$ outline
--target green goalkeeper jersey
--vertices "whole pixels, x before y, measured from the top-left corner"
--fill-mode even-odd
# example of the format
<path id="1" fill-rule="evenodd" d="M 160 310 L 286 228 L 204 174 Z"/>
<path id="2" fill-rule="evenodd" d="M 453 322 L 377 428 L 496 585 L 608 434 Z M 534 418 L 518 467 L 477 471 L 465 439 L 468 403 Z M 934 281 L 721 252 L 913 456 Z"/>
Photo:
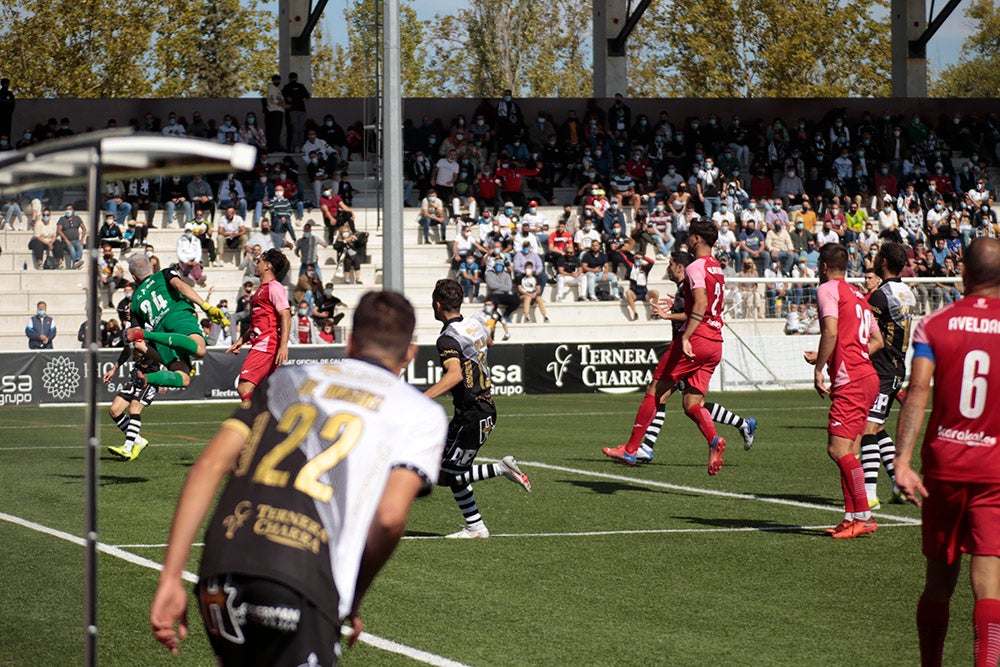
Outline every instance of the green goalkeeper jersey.
<path id="1" fill-rule="evenodd" d="M 153 330 L 163 330 L 164 319 L 172 315 L 194 316 L 194 307 L 171 283 L 172 278 L 179 278 L 177 271 L 171 268 L 167 268 L 146 278 L 136 288 L 131 301 L 131 311 L 138 326 L 146 325 Z"/>

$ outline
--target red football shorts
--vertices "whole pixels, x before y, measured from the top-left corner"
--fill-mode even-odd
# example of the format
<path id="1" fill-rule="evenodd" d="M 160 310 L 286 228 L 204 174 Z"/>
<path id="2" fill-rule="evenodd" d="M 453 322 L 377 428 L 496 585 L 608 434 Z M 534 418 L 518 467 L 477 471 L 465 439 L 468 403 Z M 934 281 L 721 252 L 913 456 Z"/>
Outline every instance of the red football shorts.
<path id="1" fill-rule="evenodd" d="M 275 353 L 267 352 L 251 349 L 242 366 L 239 376 L 239 381 L 248 381 L 257 386 L 277 368 Z"/>
<path id="2" fill-rule="evenodd" d="M 704 395 L 707 391 L 712 375 L 722 356 L 722 342 L 710 340 L 700 336 L 692 336 L 691 342 L 694 359 L 689 359 L 684 355 L 680 337 L 672 341 L 666 354 L 661 357 L 653 375 L 654 379 L 673 385 L 682 380 L 690 387 Z"/>
<path id="3" fill-rule="evenodd" d="M 836 388 L 831 392 L 832 404 L 829 412 L 828 423 L 828 431 L 830 435 L 842 437 L 852 441 L 863 433 L 869 412 L 879 391 L 880 383 L 877 375 L 873 374 Z"/>
<path id="4" fill-rule="evenodd" d="M 923 480 L 929 492 L 922 505 L 922 552 L 929 559 L 953 563 L 964 553 L 976 555 L 1000 557 L 1000 532 L 997 528 L 1000 523 L 1000 484 L 992 483 L 949 482 L 927 477 Z"/>

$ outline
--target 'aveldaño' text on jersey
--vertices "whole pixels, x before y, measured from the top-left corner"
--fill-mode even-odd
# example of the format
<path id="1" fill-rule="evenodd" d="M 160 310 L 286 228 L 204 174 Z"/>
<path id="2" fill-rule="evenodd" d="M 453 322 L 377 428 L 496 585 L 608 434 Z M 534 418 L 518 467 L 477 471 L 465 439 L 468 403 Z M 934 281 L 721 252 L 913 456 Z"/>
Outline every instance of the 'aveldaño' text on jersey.
<path id="1" fill-rule="evenodd" d="M 1000 395 L 1000 298 L 967 297 L 946 306 L 920 320 L 913 334 L 914 358 L 929 358 L 934 364 L 933 407 L 924 438 L 922 450 L 922 472 L 927 476 L 946 481 L 1000 484 L 1000 410 L 995 406 Z"/>

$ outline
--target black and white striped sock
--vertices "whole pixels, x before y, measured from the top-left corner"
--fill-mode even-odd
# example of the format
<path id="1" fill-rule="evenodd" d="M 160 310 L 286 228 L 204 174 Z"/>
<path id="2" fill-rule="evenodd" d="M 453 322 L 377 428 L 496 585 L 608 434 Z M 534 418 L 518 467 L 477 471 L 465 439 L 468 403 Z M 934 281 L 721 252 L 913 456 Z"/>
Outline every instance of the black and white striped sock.
<path id="1" fill-rule="evenodd" d="M 127 433 L 127 429 L 130 419 L 129 413 L 124 412 L 120 415 L 114 419 L 116 425 L 123 433 Z"/>
<path id="2" fill-rule="evenodd" d="M 135 443 L 139 437 L 141 429 L 141 419 L 139 414 L 132 414 L 130 417 L 126 432 L 126 447 L 130 449 Z"/>
<path id="3" fill-rule="evenodd" d="M 873 499 L 877 497 L 877 484 L 880 461 L 878 439 L 876 435 L 864 434 L 861 440 L 861 463 L 864 474 L 865 484 L 866 491 L 869 499 Z"/>
<path id="4" fill-rule="evenodd" d="M 745 420 L 741 417 L 719 404 L 705 402 L 704 406 L 709 412 L 712 420 L 717 423 L 732 426 L 742 431 L 745 427 Z"/>
<path id="5" fill-rule="evenodd" d="M 468 485 L 472 483 L 497 477 L 503 474 L 503 470 L 500 464 L 483 464 L 481 465 L 473 465 L 469 472 L 454 476 L 454 484 Z"/>
<path id="6" fill-rule="evenodd" d="M 665 409 L 661 403 L 658 407 L 653 419 L 647 428 L 643 440 L 643 444 L 650 448 L 654 447 L 660 431 L 663 425 L 665 418 Z"/>
<path id="7" fill-rule="evenodd" d="M 893 440 L 884 429 L 877 433 L 875 437 L 878 439 L 878 449 L 883 467 L 895 486 L 894 464 L 895 452 L 895 446 Z"/>
<path id="8" fill-rule="evenodd" d="M 463 487 L 457 485 L 452 487 L 452 493 L 462 513 L 467 525 L 474 524 L 483 520 L 477 506 L 472 486 L 468 485 Z"/>

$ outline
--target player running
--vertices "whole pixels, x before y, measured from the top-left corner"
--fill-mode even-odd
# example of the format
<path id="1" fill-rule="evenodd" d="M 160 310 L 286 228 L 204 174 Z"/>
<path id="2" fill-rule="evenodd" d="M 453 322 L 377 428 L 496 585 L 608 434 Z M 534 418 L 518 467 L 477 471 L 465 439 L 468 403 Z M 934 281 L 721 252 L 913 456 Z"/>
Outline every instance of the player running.
<path id="1" fill-rule="evenodd" d="M 337 665 L 342 622 L 351 625 L 351 645 L 364 628 L 358 611 L 362 598 L 402 537 L 413 500 L 436 481 L 446 423 L 444 410 L 398 378 L 417 349 L 410 344 L 415 323 L 413 305 L 394 292 L 369 292 L 359 301 L 346 348 L 348 359 L 336 365 L 283 366 L 260 385 L 251 400 L 226 420 L 191 469 L 178 502 L 150 619 L 155 637 L 175 654 L 187 631 L 187 593 L 183 580 L 192 544 L 224 478 L 229 476 L 206 530 L 196 592 L 208 637 L 221 665 Z"/>
<path id="2" fill-rule="evenodd" d="M 250 325 L 244 332 L 226 351 L 237 355 L 245 343 L 251 342 L 251 348 L 241 368 L 237 389 L 240 398 L 245 402 L 249 400 L 255 388 L 279 366 L 288 360 L 288 344 L 291 325 L 291 313 L 286 290 L 281 282 L 288 272 L 289 262 L 281 250 L 273 247 L 255 260 L 255 276 L 260 279 L 260 285 L 250 300 Z"/>
<path id="3" fill-rule="evenodd" d="M 435 398 L 451 391 L 455 411 L 448 429 L 438 485 L 449 486 L 465 520 L 463 529 L 446 537 L 453 538 L 489 538 L 489 533 L 476 504 L 472 483 L 504 475 L 530 493 L 531 485 L 528 476 L 521 471 L 514 456 L 504 456 L 499 463 L 474 465 L 473 460 L 495 426 L 497 414 L 491 395 L 490 371 L 487 361 L 487 348 L 494 343 L 480 322 L 473 318 L 463 318 L 460 311 L 464 296 L 463 288 L 455 279 L 441 279 L 436 284 L 432 296 L 435 318 L 444 324 L 436 345 L 445 373 L 439 381 L 425 391 L 426 397 Z"/>
<path id="4" fill-rule="evenodd" d="M 852 538 L 875 532 L 877 524 L 872 518 L 864 485 L 864 474 L 858 458 L 860 437 L 864 429 L 867 414 L 878 392 L 879 380 L 869 356 L 883 346 L 883 340 L 866 299 L 859 291 L 845 281 L 848 258 L 846 247 L 835 243 L 826 243 L 820 250 L 819 269 L 820 285 L 817 291 L 818 308 L 822 323 L 818 352 L 804 352 L 806 362 L 815 365 L 814 386 L 821 397 L 830 396 L 832 401 L 828 421 L 828 454 L 838 465 L 845 504 L 845 519 L 826 533 L 837 539 Z M 831 387 L 827 387 L 823 370 L 828 369 Z"/>
<path id="5" fill-rule="evenodd" d="M 686 319 L 684 308 L 685 300 L 681 286 L 684 280 L 686 267 L 695 259 L 687 251 L 674 251 L 671 256 L 667 274 L 679 286 L 673 297 L 666 297 L 653 304 L 653 312 L 662 319 L 670 321 L 672 328 L 672 340 L 679 340 L 682 334 L 683 324 Z M 744 449 L 749 450 L 754 443 L 757 423 L 755 418 L 744 418 L 734 413 L 721 404 L 707 402 L 703 405 L 709 412 L 714 423 L 734 426 L 739 430 L 744 440 Z M 636 453 L 636 462 L 651 462 L 654 457 L 654 447 L 665 419 L 665 404 L 659 403 L 656 407 L 656 412 L 643 437 L 643 441 Z M 655 392 L 655 379 L 646 390 Z M 605 448 L 605 453 L 614 452 L 614 448 Z M 683 385 L 679 384 L 675 389 L 683 392 Z M 664 355 L 670 354 L 668 350 Z"/>
<path id="6" fill-rule="evenodd" d="M 917 624 L 922 666 L 940 666 L 949 622 L 950 601 L 960 575 L 962 553 L 971 554 L 969 573 L 975 603 L 973 613 L 975 666 L 997 665 L 1000 654 L 1000 480 L 1000 413 L 994 406 L 1000 383 L 1000 241 L 980 237 L 966 249 L 963 278 L 966 296 L 921 319 L 913 335 L 913 354 L 909 385 L 899 416 L 897 432 L 896 482 L 910 501 L 922 506 L 922 550 L 926 560 L 926 581 L 917 609 Z M 935 387 L 932 410 L 921 448 L 923 481 L 911 466 L 913 451 L 924 420 L 932 378 Z"/>
<path id="7" fill-rule="evenodd" d="M 884 242 L 875 258 L 873 268 L 874 276 L 866 271 L 866 281 L 877 286 L 868 294 L 868 301 L 884 342 L 884 347 L 871 355 L 871 361 L 878 375 L 880 384 L 879 392 L 871 408 L 861 441 L 861 462 L 864 473 L 866 492 L 870 508 L 875 511 L 880 505 L 877 488 L 880 460 L 893 484 L 892 502 L 903 502 L 894 478 L 894 466 L 895 446 L 884 425 L 906 374 L 905 361 L 912 317 L 916 302 L 912 290 L 900 280 L 899 275 L 906 264 L 907 256 L 903 246 L 892 242 Z"/>
<path id="8" fill-rule="evenodd" d="M 721 359 L 724 291 L 723 271 L 711 251 L 719 233 L 712 222 L 696 220 L 690 227 L 687 243 L 696 258 L 686 267 L 682 288 L 685 318 L 679 341 L 676 337 L 657 366 L 638 411 L 629 441 L 624 445 L 602 449 L 605 455 L 630 465 L 636 465 L 638 449 L 660 406 L 678 389 L 682 392 L 685 414 L 696 424 L 708 443 L 709 451 L 708 473 L 715 476 L 721 470 L 726 442 L 717 432 L 704 400 L 713 372 Z"/>
<path id="9" fill-rule="evenodd" d="M 145 376 L 145 380 L 152 386 L 185 387 L 190 385 L 191 357 L 198 359 L 205 356 L 206 342 L 192 304 L 199 304 L 213 322 L 228 325 L 228 320 L 221 310 L 201 298 L 194 289 L 183 280 L 175 269 L 168 268 L 154 274 L 148 256 L 136 255 L 129 260 L 129 270 L 137 283 L 131 302 L 132 327 L 126 331 L 126 339 L 154 363 L 166 367 Z"/>
<path id="10" fill-rule="evenodd" d="M 141 411 L 151 404 L 160 389 L 148 383 L 144 378 L 161 368 L 146 356 L 136 350 L 134 344 L 126 344 L 112 368 L 102 378 L 104 383 L 110 383 L 117 369 L 131 356 L 135 364 L 131 370 L 129 383 L 117 394 L 109 408 L 109 415 L 119 429 L 125 434 L 126 438 L 123 445 L 107 447 L 110 452 L 123 460 L 134 461 L 149 443 L 141 434 Z"/>

